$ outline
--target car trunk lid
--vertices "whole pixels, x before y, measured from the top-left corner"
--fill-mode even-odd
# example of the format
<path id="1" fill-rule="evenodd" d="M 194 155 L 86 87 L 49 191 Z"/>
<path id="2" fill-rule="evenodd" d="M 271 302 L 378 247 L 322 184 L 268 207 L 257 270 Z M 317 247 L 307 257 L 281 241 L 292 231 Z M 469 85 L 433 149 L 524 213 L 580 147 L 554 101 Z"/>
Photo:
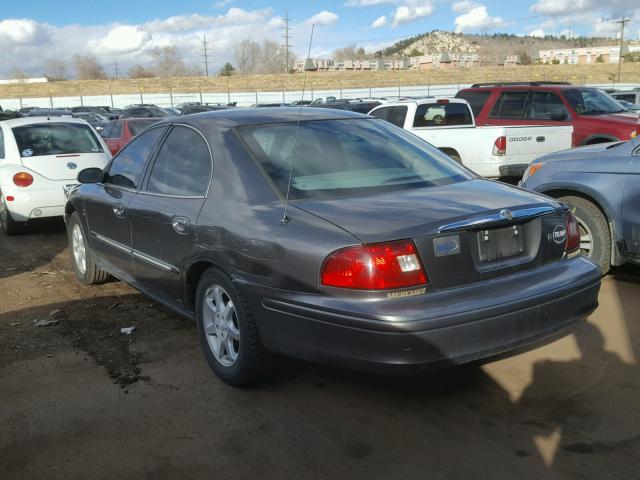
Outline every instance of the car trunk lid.
<path id="1" fill-rule="evenodd" d="M 37 156 L 22 158 L 22 163 L 24 167 L 50 180 L 75 180 L 80 170 L 91 167 L 104 168 L 108 162 L 108 158 L 105 153 L 94 153 L 50 155 Z"/>
<path id="2" fill-rule="evenodd" d="M 413 239 L 426 269 L 431 288 L 444 288 L 504 274 L 561 258 L 564 254 L 565 216 L 562 205 L 546 197 L 492 181 L 477 179 L 446 186 L 408 190 L 366 197 L 325 200 L 304 200 L 294 202 L 295 206 L 324 219 L 346 230 L 364 243 L 383 242 L 400 239 Z M 554 241 L 554 231 L 559 235 Z"/>

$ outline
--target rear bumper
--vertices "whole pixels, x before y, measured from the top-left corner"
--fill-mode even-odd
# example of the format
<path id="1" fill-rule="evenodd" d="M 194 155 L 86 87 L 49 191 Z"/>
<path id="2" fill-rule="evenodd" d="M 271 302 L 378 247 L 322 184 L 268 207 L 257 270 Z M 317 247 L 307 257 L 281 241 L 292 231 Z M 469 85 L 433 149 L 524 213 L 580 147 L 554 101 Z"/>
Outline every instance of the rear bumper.
<path id="1" fill-rule="evenodd" d="M 3 189 L 3 196 L 14 196 L 14 201 L 7 201 L 7 206 L 12 217 L 15 221 L 22 222 L 35 218 L 55 217 L 64 215 L 64 208 L 66 203 L 66 199 L 63 188 L 67 184 L 78 183 L 71 180 L 66 181 L 55 182 L 49 181 L 46 188 L 19 188 Z"/>
<path id="2" fill-rule="evenodd" d="M 431 293 L 405 301 L 385 301 L 388 315 L 380 315 L 380 306 L 371 305 L 369 316 L 365 314 L 366 302 L 359 302 L 360 313 L 346 310 L 338 311 L 311 302 L 301 303 L 299 298 L 287 298 L 283 295 L 251 296 L 250 304 L 258 321 L 261 335 L 267 347 L 274 351 L 303 359 L 381 373 L 412 373 L 455 365 L 532 348 L 551 341 L 570 332 L 575 323 L 589 315 L 598 305 L 597 298 L 600 285 L 600 272 L 597 266 L 584 258 L 556 263 L 563 265 L 545 266 L 500 281 L 482 282 L 472 286 Z"/>

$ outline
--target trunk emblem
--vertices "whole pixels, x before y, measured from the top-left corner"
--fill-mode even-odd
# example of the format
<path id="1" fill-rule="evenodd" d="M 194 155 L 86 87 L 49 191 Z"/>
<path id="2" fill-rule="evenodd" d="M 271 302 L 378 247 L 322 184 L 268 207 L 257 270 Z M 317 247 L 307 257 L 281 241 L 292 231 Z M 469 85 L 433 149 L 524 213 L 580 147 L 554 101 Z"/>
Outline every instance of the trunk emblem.
<path id="1" fill-rule="evenodd" d="M 565 243 L 567 236 L 567 228 L 563 225 L 557 225 L 549 236 L 549 240 L 553 240 L 553 242 L 559 245 Z"/>
<path id="2" fill-rule="evenodd" d="M 75 169 L 77 168 L 77 164 L 73 162 L 68 162 L 67 165 L 68 168 L 71 169 Z"/>
<path id="3" fill-rule="evenodd" d="M 502 211 L 501 209 L 500 215 L 507 220 L 510 221 L 513 219 L 513 213 L 511 210 L 507 209 L 503 209 Z"/>

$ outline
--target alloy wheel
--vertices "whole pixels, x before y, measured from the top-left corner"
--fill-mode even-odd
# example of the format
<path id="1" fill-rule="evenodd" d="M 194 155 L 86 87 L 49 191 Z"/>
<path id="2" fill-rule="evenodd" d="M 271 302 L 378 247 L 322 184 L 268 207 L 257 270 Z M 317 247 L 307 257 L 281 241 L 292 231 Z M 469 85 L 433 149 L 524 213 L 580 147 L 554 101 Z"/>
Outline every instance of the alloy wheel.
<path id="1" fill-rule="evenodd" d="M 591 231 L 584 221 L 583 222 L 580 218 L 576 218 L 579 226 L 580 238 L 580 253 L 584 256 L 589 258 L 593 256 L 593 235 Z"/>
<path id="2" fill-rule="evenodd" d="M 216 361 L 225 367 L 230 367 L 234 365 L 238 358 L 240 346 L 240 332 L 236 309 L 228 293 L 220 285 L 212 285 L 206 291 L 204 297 L 203 313 L 204 331 L 207 337 L 207 342 Z"/>
<path id="3" fill-rule="evenodd" d="M 86 249 L 82 232 L 80 227 L 78 224 L 74 224 L 72 231 L 72 247 L 74 259 L 76 266 L 81 274 L 84 275 L 86 271 Z"/>

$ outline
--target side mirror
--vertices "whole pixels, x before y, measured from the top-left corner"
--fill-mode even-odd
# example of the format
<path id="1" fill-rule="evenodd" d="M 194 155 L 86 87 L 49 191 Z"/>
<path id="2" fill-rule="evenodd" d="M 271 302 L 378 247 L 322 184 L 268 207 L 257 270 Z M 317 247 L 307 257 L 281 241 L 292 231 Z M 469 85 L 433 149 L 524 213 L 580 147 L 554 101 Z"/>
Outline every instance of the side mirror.
<path id="1" fill-rule="evenodd" d="M 77 177 L 78 182 L 82 184 L 91 184 L 98 183 L 102 180 L 103 172 L 100 168 L 87 168 L 80 171 Z"/>
<path id="2" fill-rule="evenodd" d="M 561 106 L 557 105 L 553 105 L 550 110 L 550 119 L 554 121 L 562 121 L 566 120 L 568 116 L 568 111 L 567 113 L 566 109 Z"/>

